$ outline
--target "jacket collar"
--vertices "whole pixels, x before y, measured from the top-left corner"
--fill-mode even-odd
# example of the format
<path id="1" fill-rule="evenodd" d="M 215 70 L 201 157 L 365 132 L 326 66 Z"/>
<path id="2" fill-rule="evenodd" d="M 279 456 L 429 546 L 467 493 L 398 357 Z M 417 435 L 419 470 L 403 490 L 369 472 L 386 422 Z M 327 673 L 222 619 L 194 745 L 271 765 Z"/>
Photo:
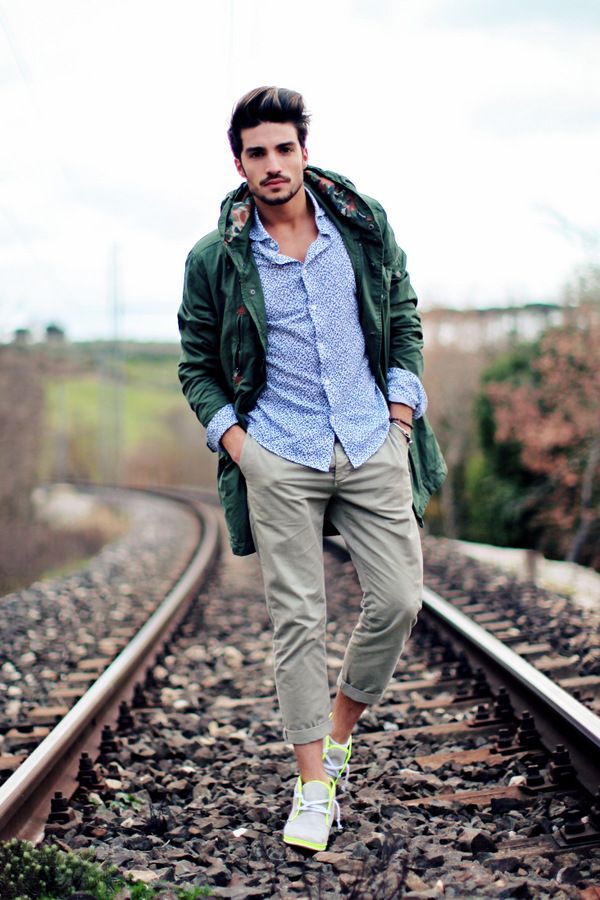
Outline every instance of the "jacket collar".
<path id="1" fill-rule="evenodd" d="M 352 182 L 342 176 L 309 165 L 304 171 L 304 181 L 306 186 L 311 188 L 325 208 L 337 219 L 342 219 L 354 226 L 372 233 L 377 226 L 372 210 L 367 203 L 356 191 Z M 253 218 L 254 202 L 245 181 L 240 187 L 227 195 L 222 204 L 218 228 L 226 245 L 230 245 L 239 238 L 248 240 Z"/>

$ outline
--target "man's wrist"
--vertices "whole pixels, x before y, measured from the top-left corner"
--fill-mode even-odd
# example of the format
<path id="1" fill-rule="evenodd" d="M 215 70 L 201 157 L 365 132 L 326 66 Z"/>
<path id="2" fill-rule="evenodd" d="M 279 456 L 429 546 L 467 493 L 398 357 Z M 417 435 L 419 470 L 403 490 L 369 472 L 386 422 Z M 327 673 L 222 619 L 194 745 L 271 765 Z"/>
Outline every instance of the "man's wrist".
<path id="1" fill-rule="evenodd" d="M 228 451 L 228 445 L 231 440 L 236 440 L 238 431 L 244 433 L 244 431 L 238 423 L 234 423 L 225 430 L 221 437 L 220 442 L 224 449 Z"/>
<path id="2" fill-rule="evenodd" d="M 413 426 L 412 421 L 410 422 L 398 417 L 390 416 L 389 419 L 390 422 L 406 427 L 412 430 Z"/>
<path id="3" fill-rule="evenodd" d="M 389 402 L 389 413 L 390 417 L 399 419 L 404 425 L 408 424 L 411 428 L 413 423 L 414 413 L 413 408 L 407 404 L 395 402 Z"/>

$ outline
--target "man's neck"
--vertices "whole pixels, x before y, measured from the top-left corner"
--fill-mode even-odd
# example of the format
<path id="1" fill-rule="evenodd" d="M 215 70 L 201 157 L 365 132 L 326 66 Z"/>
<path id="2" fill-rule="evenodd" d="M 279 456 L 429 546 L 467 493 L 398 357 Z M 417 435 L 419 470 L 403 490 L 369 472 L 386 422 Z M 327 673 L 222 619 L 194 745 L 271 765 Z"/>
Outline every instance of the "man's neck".
<path id="1" fill-rule="evenodd" d="M 314 211 L 303 185 L 296 195 L 283 205 L 268 205 L 255 197 L 256 205 L 262 222 L 267 231 L 283 228 L 287 230 L 294 230 L 305 225 L 307 219 L 314 219 Z"/>

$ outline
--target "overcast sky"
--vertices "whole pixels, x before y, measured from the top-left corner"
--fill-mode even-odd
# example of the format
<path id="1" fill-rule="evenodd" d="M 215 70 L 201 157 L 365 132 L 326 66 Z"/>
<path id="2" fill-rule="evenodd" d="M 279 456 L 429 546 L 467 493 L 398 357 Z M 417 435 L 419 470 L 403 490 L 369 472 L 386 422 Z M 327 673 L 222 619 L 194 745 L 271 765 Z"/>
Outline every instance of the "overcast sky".
<path id="1" fill-rule="evenodd" d="M 116 246 L 120 335 L 140 339 L 177 339 L 176 317 L 186 253 L 198 238 L 215 227 L 222 196 L 239 183 L 225 138 L 228 118 L 235 99 L 257 84 L 276 84 L 301 91 L 313 116 L 308 145 L 310 162 L 344 173 L 386 207 L 423 308 L 446 305 L 474 307 L 556 299 L 578 266 L 600 256 L 600 2 L 596 0 L 336 0 L 293 3 L 251 0 L 0 0 L 0 339 L 7 339 L 16 327 L 42 328 L 51 321 L 62 325 L 73 340 L 113 335 L 112 262 Z"/>

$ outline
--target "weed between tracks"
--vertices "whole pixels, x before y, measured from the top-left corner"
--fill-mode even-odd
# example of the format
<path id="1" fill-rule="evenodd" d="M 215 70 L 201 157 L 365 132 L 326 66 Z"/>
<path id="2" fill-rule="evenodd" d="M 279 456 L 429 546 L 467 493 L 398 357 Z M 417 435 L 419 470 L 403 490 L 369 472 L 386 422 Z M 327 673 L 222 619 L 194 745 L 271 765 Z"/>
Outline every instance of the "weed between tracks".
<path id="1" fill-rule="evenodd" d="M 101 866 L 93 861 L 93 852 L 67 853 L 54 846 L 48 846 L 38 849 L 28 842 L 13 839 L 0 845 L 0 897 L 4 900 L 66 900 L 74 895 L 99 900 L 153 900 L 167 890 L 179 900 L 194 900 L 212 893 L 210 888 L 202 887 L 182 889 L 169 884 L 150 886 L 142 882 L 126 878 L 113 866 Z"/>
<path id="2" fill-rule="evenodd" d="M 13 839 L 0 845 L 0 897 L 4 900 L 67 900 L 71 897 L 85 900 L 158 900 L 163 893 L 178 900 L 191 900 L 212 895 L 211 887 L 180 888 L 168 883 L 158 883 L 151 886 L 120 874 L 116 866 L 102 866 L 94 862 L 93 851 L 67 853 L 52 845 L 37 849 L 29 842 Z M 345 895 L 352 900 L 360 900 L 367 897 L 388 900 L 402 896 L 409 861 L 403 840 L 395 832 L 388 832 L 384 836 L 379 852 L 366 859 L 356 860 L 356 866 L 345 880 Z M 332 889 L 332 876 L 324 874 L 322 868 L 305 873 L 301 881 L 305 897 L 309 900 L 318 900 Z M 275 896 L 279 887 L 276 867 L 266 845 L 259 842 L 255 856 L 263 859 L 273 873 L 271 886 Z"/>

